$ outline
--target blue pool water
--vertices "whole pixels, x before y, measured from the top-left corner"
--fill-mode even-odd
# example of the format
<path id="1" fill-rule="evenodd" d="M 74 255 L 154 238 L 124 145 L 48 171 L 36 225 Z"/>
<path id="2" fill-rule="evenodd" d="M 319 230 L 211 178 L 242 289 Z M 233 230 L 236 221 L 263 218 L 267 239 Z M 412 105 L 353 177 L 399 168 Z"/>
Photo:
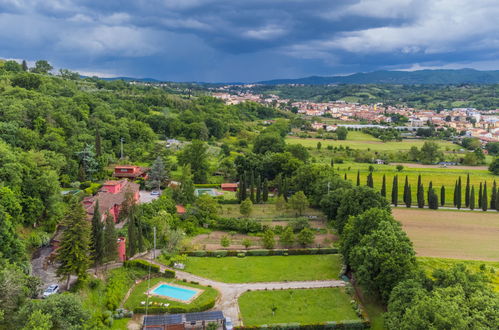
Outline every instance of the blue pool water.
<path id="1" fill-rule="evenodd" d="M 177 287 L 168 285 L 166 284 L 161 284 L 161 285 L 154 289 L 153 292 L 155 294 L 180 300 L 187 301 L 193 297 L 196 293 L 196 291 Z"/>

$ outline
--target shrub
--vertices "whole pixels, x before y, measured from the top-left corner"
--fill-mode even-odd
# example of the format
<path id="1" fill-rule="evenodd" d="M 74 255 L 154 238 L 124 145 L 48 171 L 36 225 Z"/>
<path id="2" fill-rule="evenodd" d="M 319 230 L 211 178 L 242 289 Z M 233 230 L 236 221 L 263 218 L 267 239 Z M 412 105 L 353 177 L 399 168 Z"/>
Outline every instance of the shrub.
<path id="1" fill-rule="evenodd" d="M 128 268 L 140 268 L 149 271 L 149 268 L 152 273 L 160 273 L 160 267 L 144 260 L 139 259 L 135 259 L 133 260 L 125 261 L 124 266 Z"/>
<path id="2" fill-rule="evenodd" d="M 242 253 L 238 253 L 237 256 L 237 257 L 242 258 L 246 256 L 246 255 L 243 251 Z"/>
<path id="3" fill-rule="evenodd" d="M 165 269 L 163 273 L 162 274 L 163 277 L 168 278 L 175 278 L 175 271 L 169 269 Z"/>

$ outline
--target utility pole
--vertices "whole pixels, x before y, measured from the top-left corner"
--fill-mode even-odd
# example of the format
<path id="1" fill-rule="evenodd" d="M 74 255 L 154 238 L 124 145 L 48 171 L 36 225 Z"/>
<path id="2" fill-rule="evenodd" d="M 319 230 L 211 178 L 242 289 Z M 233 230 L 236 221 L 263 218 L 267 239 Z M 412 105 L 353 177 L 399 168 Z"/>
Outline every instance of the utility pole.
<path id="1" fill-rule="evenodd" d="M 156 257 L 156 227 L 153 227 L 154 242 L 153 255 L 153 261 Z"/>
<path id="2" fill-rule="evenodd" d="M 122 137 L 120 138 L 121 148 L 121 154 L 120 159 L 123 159 L 123 146 L 124 138 Z"/>

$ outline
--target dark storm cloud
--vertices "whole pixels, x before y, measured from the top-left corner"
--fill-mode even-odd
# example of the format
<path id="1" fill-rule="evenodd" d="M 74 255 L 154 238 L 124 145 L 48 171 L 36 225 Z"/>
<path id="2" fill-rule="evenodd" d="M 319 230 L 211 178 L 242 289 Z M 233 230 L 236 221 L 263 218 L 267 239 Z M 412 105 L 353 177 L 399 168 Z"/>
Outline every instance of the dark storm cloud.
<path id="1" fill-rule="evenodd" d="M 0 56 L 7 58 L 48 59 L 58 67 L 67 67 L 90 74 L 125 75 L 175 80 L 220 81 L 246 81 L 317 74 L 326 75 L 391 68 L 410 69 L 426 67 L 460 67 L 495 68 L 499 48 L 498 29 L 495 19 L 499 13 L 499 3 L 491 0 L 301 0 L 136 0 L 132 1 L 60 0 L 0 0 Z"/>

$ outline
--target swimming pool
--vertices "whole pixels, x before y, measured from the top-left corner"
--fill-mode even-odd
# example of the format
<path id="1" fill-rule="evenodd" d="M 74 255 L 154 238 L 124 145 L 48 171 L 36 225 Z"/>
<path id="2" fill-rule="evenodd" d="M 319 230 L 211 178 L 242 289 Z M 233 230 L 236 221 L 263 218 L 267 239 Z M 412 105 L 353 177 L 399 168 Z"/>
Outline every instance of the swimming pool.
<path id="1" fill-rule="evenodd" d="M 160 284 L 151 291 L 152 294 L 159 296 L 165 297 L 169 299 L 186 303 L 190 302 L 201 293 L 201 290 L 195 289 L 191 289 L 184 287 L 176 286 L 168 284 Z"/>

